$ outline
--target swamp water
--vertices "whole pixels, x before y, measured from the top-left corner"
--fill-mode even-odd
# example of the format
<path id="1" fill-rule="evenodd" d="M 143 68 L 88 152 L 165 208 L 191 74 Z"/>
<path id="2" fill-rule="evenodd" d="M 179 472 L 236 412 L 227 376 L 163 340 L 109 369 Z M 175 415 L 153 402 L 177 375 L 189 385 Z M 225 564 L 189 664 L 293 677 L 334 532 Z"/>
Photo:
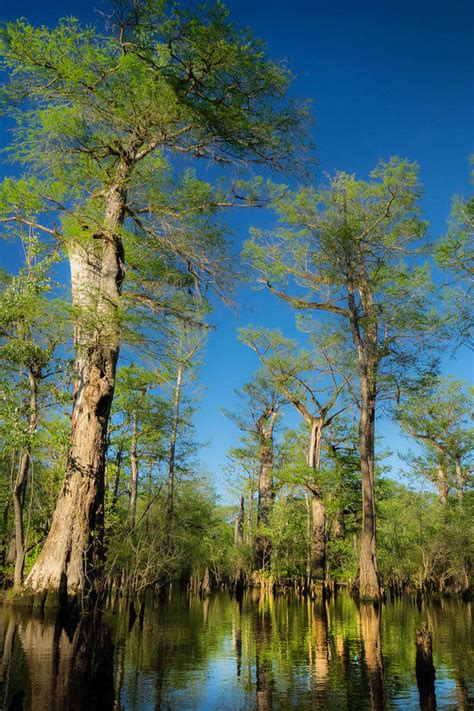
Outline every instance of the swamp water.
<path id="1" fill-rule="evenodd" d="M 150 600 L 136 617 L 121 600 L 122 609 L 102 614 L 102 622 L 66 629 L 59 621 L 38 618 L 7 608 L 0 609 L 0 708 L 5 710 L 60 711 L 118 711 L 239 709 L 336 709 L 420 709 L 420 699 L 416 673 L 415 631 L 427 621 L 433 633 L 433 657 L 436 674 L 434 690 L 422 691 L 422 709 L 474 709 L 474 635 L 472 623 L 472 604 L 456 600 L 417 603 L 413 597 L 398 598 L 378 607 L 358 605 L 345 594 L 323 604 L 299 597 L 272 595 L 255 590 L 246 593 L 240 602 L 222 593 L 206 599 L 173 594 L 166 602 Z"/>

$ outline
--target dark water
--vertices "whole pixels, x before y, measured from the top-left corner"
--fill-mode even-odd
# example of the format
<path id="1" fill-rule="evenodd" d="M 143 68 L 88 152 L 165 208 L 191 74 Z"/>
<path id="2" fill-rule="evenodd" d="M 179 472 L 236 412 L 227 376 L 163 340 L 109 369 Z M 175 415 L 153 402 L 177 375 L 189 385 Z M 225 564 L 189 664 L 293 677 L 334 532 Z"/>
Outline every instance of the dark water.
<path id="1" fill-rule="evenodd" d="M 323 605 L 301 598 L 273 596 L 256 592 L 246 594 L 241 603 L 223 594 L 203 600 L 173 594 L 167 602 L 148 601 L 143 616 L 131 617 L 124 602 L 120 612 L 103 614 L 102 623 L 80 625 L 68 630 L 61 623 L 21 615 L 6 608 L 0 611 L 0 703 L 2 709 L 81 711 L 185 709 L 260 709 L 419 709 L 420 705 L 415 668 L 415 631 L 426 620 L 432 629 L 437 709 L 474 709 L 474 639 L 471 604 L 455 600 L 418 605 L 414 599 L 405 598 L 386 603 L 378 610 L 372 606 L 358 606 L 344 594 Z M 424 709 L 434 709 L 433 696 L 423 696 Z"/>

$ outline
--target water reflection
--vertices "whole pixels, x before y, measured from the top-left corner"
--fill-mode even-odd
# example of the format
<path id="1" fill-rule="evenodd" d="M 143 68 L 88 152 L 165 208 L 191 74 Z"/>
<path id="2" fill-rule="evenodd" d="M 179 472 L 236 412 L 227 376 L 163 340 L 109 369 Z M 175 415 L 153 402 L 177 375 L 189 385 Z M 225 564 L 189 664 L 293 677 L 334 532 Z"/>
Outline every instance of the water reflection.
<path id="1" fill-rule="evenodd" d="M 384 686 L 384 677 L 379 610 L 379 606 L 371 604 L 360 604 L 360 624 L 365 653 L 366 664 L 370 682 L 370 687 L 371 707 L 373 711 L 383 711 L 385 707 Z"/>
<path id="2" fill-rule="evenodd" d="M 39 709 L 76 711 L 113 708 L 114 691 L 113 680 L 113 648 L 111 628 L 97 620 L 81 619 L 71 628 L 66 628 L 60 619 L 48 620 L 26 616 L 10 610 L 4 610 L 0 632 L 3 641 L 0 684 L 3 709 Z"/>
<path id="3" fill-rule="evenodd" d="M 271 652 L 272 628 L 272 606 L 273 598 L 268 592 L 262 592 L 258 605 L 254 607 L 255 649 L 256 689 L 256 707 L 257 711 L 270 711 L 273 707 L 273 686 L 274 688 L 272 657 Z"/>
<path id="4" fill-rule="evenodd" d="M 265 711 L 272 709 L 418 709 L 422 696 L 439 709 L 468 709 L 474 707 L 473 640 L 471 604 L 448 600 L 438 604 L 401 597 L 379 607 L 360 605 L 345 595 L 323 602 L 294 597 L 277 597 L 253 589 L 238 600 L 223 594 L 203 599 L 175 594 L 166 600 L 133 601 L 134 617 L 129 600 L 118 599 L 115 610 L 103 615 L 102 621 L 83 620 L 70 629 L 59 621 L 26 616 L 5 608 L 0 615 L 0 708 L 5 710 L 62 711 L 139 711 L 151 709 L 254 709 Z M 434 688 L 423 687 L 414 634 L 427 622 L 433 635 Z"/>

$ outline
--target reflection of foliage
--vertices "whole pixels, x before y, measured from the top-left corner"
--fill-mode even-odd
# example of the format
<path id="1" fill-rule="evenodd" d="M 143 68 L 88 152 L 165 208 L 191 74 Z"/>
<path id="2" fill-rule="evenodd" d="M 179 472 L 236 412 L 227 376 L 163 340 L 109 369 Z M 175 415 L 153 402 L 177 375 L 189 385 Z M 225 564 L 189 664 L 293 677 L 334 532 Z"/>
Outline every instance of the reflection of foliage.
<path id="1" fill-rule="evenodd" d="M 220 674 L 225 670 L 225 693 L 230 695 L 231 707 L 251 708 L 258 688 L 271 699 L 275 708 L 312 708 L 316 700 L 320 708 L 363 709 L 370 707 L 369 665 L 373 650 L 365 648 L 373 641 L 370 634 L 362 635 L 360 611 L 354 601 L 346 595 L 340 595 L 323 606 L 308 599 L 279 596 L 253 591 L 245 595 L 241 606 L 225 594 L 204 600 L 174 596 L 160 608 L 145 614 L 143 630 L 136 624 L 127 639 L 125 615 L 114 619 L 117 639 L 122 639 L 126 649 L 126 659 L 123 698 L 144 698 L 157 705 L 158 697 L 163 707 L 179 707 L 184 695 L 188 708 L 202 708 L 211 693 L 214 703 L 222 691 Z M 383 658 L 386 702 L 391 708 L 412 693 L 416 696 L 414 632 L 427 617 L 434 632 L 434 659 L 438 677 L 454 687 L 454 678 L 467 679 L 470 673 L 468 656 L 462 651 L 468 648 L 470 633 L 468 609 L 457 602 L 447 602 L 442 607 L 430 604 L 419 610 L 408 597 L 390 602 L 381 608 L 379 650 Z"/>

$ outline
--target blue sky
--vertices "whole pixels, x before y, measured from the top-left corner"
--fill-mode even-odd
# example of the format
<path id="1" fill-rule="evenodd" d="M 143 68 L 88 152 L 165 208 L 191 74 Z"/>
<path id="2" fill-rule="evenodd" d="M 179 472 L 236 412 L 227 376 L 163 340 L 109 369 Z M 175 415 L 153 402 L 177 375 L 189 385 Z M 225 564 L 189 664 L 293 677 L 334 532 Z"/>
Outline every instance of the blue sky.
<path id="1" fill-rule="evenodd" d="M 267 42 L 270 56 L 286 60 L 295 77 L 291 92 L 295 96 L 312 98 L 314 119 L 313 136 L 318 161 L 317 176 L 340 169 L 366 177 L 377 161 L 395 155 L 419 162 L 426 195 L 423 201 L 432 239 L 444 232 L 452 195 L 468 193 L 469 154 L 474 152 L 474 91 L 473 50 L 474 4 L 469 0 L 448 3 L 437 0 L 358 1 L 254 0 L 227 0 L 233 20 L 249 27 Z M 236 328 L 251 323 L 293 331 L 290 311 L 264 293 L 240 289 L 238 315 L 218 304 L 213 318 L 217 328 L 210 338 L 202 374 L 205 395 L 196 421 L 199 439 L 211 442 L 203 455 L 206 469 L 214 474 L 220 490 L 226 450 L 236 442 L 237 431 L 220 413 L 222 407 L 231 408 L 235 400 L 233 391 L 249 378 L 257 364 L 254 354 L 236 340 Z M 32 21 L 52 24 L 61 16 L 74 15 L 87 20 L 97 16 L 93 9 L 104 5 L 98 0 L 44 0 L 41 4 L 32 0 L 3 0 L 0 11 L 2 21 L 24 16 Z M 250 225 L 269 219 L 254 211 L 228 219 L 238 241 L 246 238 Z M 468 353 L 459 353 L 456 361 L 445 358 L 443 369 L 462 377 L 473 377 Z M 389 446 L 396 450 L 402 442 L 395 428 L 384 420 L 379 424 Z"/>

